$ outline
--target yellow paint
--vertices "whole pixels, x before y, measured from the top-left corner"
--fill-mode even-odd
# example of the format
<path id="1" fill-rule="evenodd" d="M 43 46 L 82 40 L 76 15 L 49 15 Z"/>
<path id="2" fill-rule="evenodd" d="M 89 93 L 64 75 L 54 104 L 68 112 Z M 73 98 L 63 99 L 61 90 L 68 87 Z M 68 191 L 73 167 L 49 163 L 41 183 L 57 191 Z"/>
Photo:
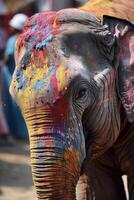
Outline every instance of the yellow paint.
<path id="1" fill-rule="evenodd" d="M 58 91 L 60 91 L 67 90 L 67 86 L 69 78 L 71 72 L 65 67 L 63 63 L 57 68 L 56 75 L 58 86 Z"/>
<path id="2" fill-rule="evenodd" d="M 48 73 L 48 69 L 49 69 L 47 64 L 45 65 L 44 66 L 46 76 Z"/>
<path id="3" fill-rule="evenodd" d="M 30 84 L 32 85 L 36 83 L 38 79 L 39 80 L 40 80 L 44 78 L 44 75 L 46 75 L 46 70 L 45 72 L 44 68 L 38 68 L 34 65 L 29 67 L 28 66 L 27 70 L 26 70 L 23 72 L 24 76 L 32 78 L 31 79 L 31 83 Z"/>
<path id="4" fill-rule="evenodd" d="M 39 128 L 38 130 L 38 134 L 44 134 L 44 128 Z"/>
<path id="5" fill-rule="evenodd" d="M 10 86 L 9 90 L 12 97 L 14 97 L 14 88 L 16 88 L 18 84 L 17 80 L 15 79 L 13 79 Z"/>
<path id="6" fill-rule="evenodd" d="M 56 72 L 56 76 L 58 81 L 58 91 L 59 91 L 64 87 L 65 81 L 65 69 L 63 65 L 61 64 L 58 68 Z"/>
<path id="7" fill-rule="evenodd" d="M 14 78 L 10 86 L 10 92 L 12 96 L 15 96 L 16 100 L 22 111 L 29 107 L 30 106 L 34 105 L 36 102 L 36 98 L 38 101 L 39 96 L 43 96 L 45 93 L 44 87 L 43 89 L 42 87 L 39 91 L 34 90 L 34 86 L 37 82 L 39 80 L 45 80 L 46 84 L 48 82 L 49 84 L 50 80 L 50 77 L 46 75 L 48 75 L 48 66 L 46 65 L 39 68 L 34 65 L 30 66 L 28 66 L 26 70 L 23 70 L 23 74 L 21 78 L 22 79 L 26 77 L 27 78 L 25 84 L 24 82 L 24 86 L 22 89 L 18 89 L 18 80 L 17 80 Z M 38 96 L 37 94 L 38 92 Z"/>

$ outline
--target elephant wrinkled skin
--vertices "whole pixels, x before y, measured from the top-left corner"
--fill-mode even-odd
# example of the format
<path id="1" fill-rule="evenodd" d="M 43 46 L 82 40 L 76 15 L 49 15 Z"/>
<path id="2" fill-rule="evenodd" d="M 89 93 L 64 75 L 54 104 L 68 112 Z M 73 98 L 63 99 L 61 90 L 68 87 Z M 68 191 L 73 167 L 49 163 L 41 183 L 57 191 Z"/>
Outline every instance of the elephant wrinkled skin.
<path id="1" fill-rule="evenodd" d="M 86 11 L 78 9 L 66 9 L 56 12 L 45 12 L 39 13 L 31 17 L 26 24 L 23 33 L 18 37 L 16 45 L 16 67 L 10 89 L 12 95 L 21 109 L 29 131 L 32 169 L 33 178 L 39 200 L 65 200 L 104 200 L 108 199 L 113 200 L 125 200 L 126 198 L 121 177 L 125 173 L 128 177 L 128 187 L 130 200 L 134 200 L 134 191 L 133 187 L 134 181 L 133 175 L 134 169 L 134 149 L 133 145 L 134 141 L 134 91 L 133 93 L 134 85 L 134 29 L 133 24 L 128 21 L 106 16 L 104 18 L 103 26 L 98 19 L 90 14 Z"/>

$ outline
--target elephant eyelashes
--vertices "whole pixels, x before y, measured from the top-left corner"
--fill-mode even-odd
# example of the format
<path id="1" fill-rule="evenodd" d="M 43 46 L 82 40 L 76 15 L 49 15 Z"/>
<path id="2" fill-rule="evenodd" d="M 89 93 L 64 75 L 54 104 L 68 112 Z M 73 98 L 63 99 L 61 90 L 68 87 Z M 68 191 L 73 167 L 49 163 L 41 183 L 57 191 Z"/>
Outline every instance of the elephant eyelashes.
<path id="1" fill-rule="evenodd" d="M 85 88 L 81 88 L 76 95 L 76 100 L 81 100 L 85 97 L 87 93 L 87 89 Z"/>
<path id="2" fill-rule="evenodd" d="M 76 82 L 72 82 L 72 86 L 73 90 L 72 88 L 73 96 L 73 100 L 75 103 L 82 104 L 82 106 L 86 106 L 84 105 L 88 103 L 86 102 L 90 103 L 89 102 L 90 93 L 89 95 L 90 87 L 90 86 L 88 81 L 82 78 L 80 77 L 82 76 L 79 76 L 75 78 L 77 79 L 73 80 Z"/>

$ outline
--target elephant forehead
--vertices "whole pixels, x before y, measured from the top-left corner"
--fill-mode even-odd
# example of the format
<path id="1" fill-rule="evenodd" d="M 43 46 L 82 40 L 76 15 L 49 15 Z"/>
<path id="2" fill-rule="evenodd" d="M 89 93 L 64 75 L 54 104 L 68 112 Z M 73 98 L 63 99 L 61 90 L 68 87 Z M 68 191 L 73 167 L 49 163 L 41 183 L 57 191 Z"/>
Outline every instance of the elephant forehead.
<path id="1" fill-rule="evenodd" d="M 36 102 L 42 101 L 45 103 L 47 102 L 52 103 L 61 98 L 66 92 L 71 82 L 76 76 L 82 74 L 80 73 L 86 74 L 82 62 L 74 56 L 73 55 L 67 60 L 59 56 L 55 59 L 55 62 L 53 62 L 53 57 L 51 61 L 51 55 L 46 56 L 46 54 L 44 57 L 44 52 L 45 51 L 41 50 L 37 52 L 32 52 L 30 56 L 32 58 L 26 67 L 24 63 L 16 68 L 10 88 L 10 91 L 12 95 L 20 106 L 21 107 L 26 105 L 29 106 L 35 105 Z"/>

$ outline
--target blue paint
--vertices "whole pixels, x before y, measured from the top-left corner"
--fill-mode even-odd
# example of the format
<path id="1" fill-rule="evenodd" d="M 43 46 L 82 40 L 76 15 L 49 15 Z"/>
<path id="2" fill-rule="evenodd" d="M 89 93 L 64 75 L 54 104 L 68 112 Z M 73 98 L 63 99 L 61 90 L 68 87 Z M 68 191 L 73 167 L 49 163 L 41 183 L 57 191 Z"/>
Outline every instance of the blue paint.
<path id="1" fill-rule="evenodd" d="M 26 82 L 27 82 L 29 78 L 27 77 L 19 77 L 17 89 L 25 89 L 27 85 L 26 86 Z"/>
<path id="2" fill-rule="evenodd" d="M 41 49 L 49 44 L 50 40 L 51 41 L 53 37 L 54 36 L 50 35 L 48 37 L 38 44 L 36 45 L 36 49 Z"/>
<path id="3" fill-rule="evenodd" d="M 34 32 L 36 30 L 37 26 L 38 25 L 34 23 L 34 24 L 31 25 L 31 31 Z"/>
<path id="4" fill-rule="evenodd" d="M 23 81 L 21 79 L 18 84 L 17 89 L 22 89 L 23 87 Z"/>
<path id="5" fill-rule="evenodd" d="M 44 80 L 38 80 L 33 87 L 34 90 L 37 90 L 44 86 Z"/>
<path id="6" fill-rule="evenodd" d="M 15 75 L 17 80 L 22 76 L 23 72 L 21 70 L 17 72 L 16 75 Z"/>

